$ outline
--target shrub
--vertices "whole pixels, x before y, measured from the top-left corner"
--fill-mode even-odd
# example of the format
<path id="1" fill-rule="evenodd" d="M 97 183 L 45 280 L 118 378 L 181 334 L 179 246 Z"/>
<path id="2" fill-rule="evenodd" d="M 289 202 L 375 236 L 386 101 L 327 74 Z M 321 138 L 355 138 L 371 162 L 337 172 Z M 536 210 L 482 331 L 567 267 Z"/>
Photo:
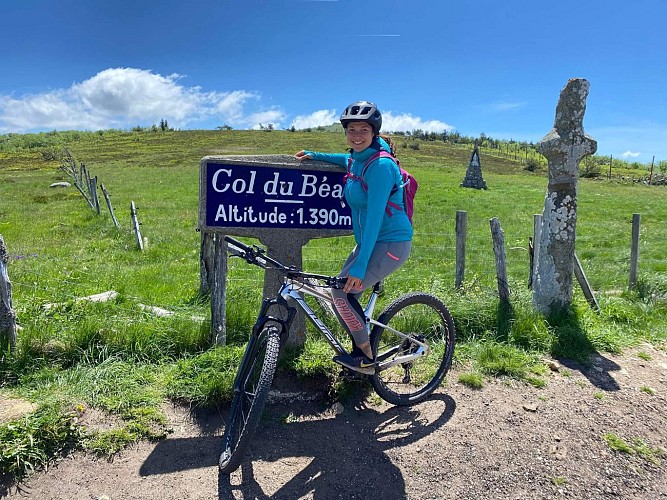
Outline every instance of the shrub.
<path id="1" fill-rule="evenodd" d="M 598 178 L 601 174 L 601 170 L 600 166 L 594 157 L 590 156 L 585 158 L 581 161 L 580 166 L 579 176 L 582 178 Z"/>
<path id="2" fill-rule="evenodd" d="M 529 158 L 526 162 L 524 169 L 525 170 L 532 172 L 539 170 L 541 166 L 539 162 L 536 158 Z"/>

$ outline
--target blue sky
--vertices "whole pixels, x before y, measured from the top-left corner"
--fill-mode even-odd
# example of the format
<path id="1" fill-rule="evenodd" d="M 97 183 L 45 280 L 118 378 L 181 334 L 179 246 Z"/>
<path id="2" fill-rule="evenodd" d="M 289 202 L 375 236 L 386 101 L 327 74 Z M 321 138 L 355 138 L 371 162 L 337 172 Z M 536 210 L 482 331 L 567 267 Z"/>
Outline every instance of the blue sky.
<path id="1" fill-rule="evenodd" d="M 442 0 L 190 0 L 0 0 L 0 133 L 74 129 L 91 130 L 151 125 L 165 119 L 175 128 L 213 128 L 226 124 L 236 128 L 255 128 L 272 122 L 277 128 L 317 126 L 333 123 L 346 105 L 358 99 L 374 100 L 383 112 L 386 130 L 456 130 L 462 134 L 538 142 L 552 127 L 559 93 L 570 77 L 584 77 L 591 82 L 584 127 L 598 142 L 598 153 L 644 163 L 667 159 L 667 3 L 663 0 L 458 1 Z"/>

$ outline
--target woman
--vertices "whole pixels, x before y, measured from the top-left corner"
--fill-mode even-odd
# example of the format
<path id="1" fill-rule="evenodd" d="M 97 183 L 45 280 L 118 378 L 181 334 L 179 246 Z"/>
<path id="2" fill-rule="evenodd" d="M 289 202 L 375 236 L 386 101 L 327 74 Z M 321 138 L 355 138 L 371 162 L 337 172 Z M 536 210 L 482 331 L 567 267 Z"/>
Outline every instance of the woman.
<path id="1" fill-rule="evenodd" d="M 350 149 L 349 154 L 329 154 L 302 150 L 295 155 L 298 160 L 314 159 L 348 167 L 348 174 L 344 188 L 344 196 L 351 209 L 353 228 L 356 245 L 343 265 L 339 276 L 346 279 L 343 289 L 331 290 L 337 316 L 353 338 L 355 347 L 350 354 L 334 357 L 334 361 L 353 370 L 368 374 L 374 373 L 375 363 L 369 339 L 369 329 L 364 312 L 357 299 L 365 289 L 372 286 L 399 268 L 409 256 L 413 231 L 403 205 L 403 186 L 399 168 L 389 157 L 376 158 L 366 166 L 369 159 L 380 151 L 392 152 L 387 140 L 379 136 L 382 123 L 382 116 L 376 105 L 366 101 L 357 101 L 348 106 L 340 117 Z"/>

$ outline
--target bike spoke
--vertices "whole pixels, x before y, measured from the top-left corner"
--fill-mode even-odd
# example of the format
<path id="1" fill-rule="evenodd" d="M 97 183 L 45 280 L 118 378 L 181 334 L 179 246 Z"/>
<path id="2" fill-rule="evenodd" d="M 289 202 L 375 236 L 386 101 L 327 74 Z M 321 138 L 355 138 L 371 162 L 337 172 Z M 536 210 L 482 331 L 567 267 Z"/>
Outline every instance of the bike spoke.
<path id="1" fill-rule="evenodd" d="M 386 309 L 377 321 L 388 327 L 376 326 L 372 333 L 373 347 L 378 354 L 379 369 L 371 380 L 379 396 L 394 404 L 413 404 L 425 398 L 437 388 L 450 366 L 453 352 L 455 335 L 453 322 L 444 304 L 432 295 L 417 293 L 399 298 Z"/>

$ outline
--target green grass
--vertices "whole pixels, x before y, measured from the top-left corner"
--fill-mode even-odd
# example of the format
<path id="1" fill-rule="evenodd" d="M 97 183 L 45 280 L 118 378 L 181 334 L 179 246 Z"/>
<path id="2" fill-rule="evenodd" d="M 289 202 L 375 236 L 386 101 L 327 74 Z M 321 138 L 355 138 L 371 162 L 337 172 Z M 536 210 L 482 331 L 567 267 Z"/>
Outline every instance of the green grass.
<path id="1" fill-rule="evenodd" d="M 645 361 L 649 361 L 652 360 L 652 356 L 649 354 L 643 351 L 641 351 L 637 353 L 637 357 Z"/>
<path id="2" fill-rule="evenodd" d="M 606 433 L 603 438 L 609 448 L 618 452 L 631 455 L 638 455 L 645 460 L 655 465 L 660 465 L 660 460 L 659 459 L 663 457 L 664 453 L 660 448 L 650 446 L 650 445 L 640 438 L 633 439 L 631 442 L 628 442 L 614 433 Z"/>
<path id="3" fill-rule="evenodd" d="M 9 252 L 8 270 L 13 287 L 13 302 L 20 326 L 18 348 L 12 353 L 0 344 L 0 387 L 39 404 L 39 410 L 21 421 L 0 425 L 2 470 L 18 477 L 76 446 L 107 457 L 138 439 L 157 439 L 168 430 L 161 408 L 166 398 L 194 405 L 213 406 L 228 403 L 233 376 L 261 300 L 262 272 L 237 260 L 231 261 L 228 277 L 227 346 L 211 348 L 207 323 L 195 318 L 210 318 L 209 301 L 198 292 L 200 235 L 197 231 L 200 158 L 210 154 L 291 154 L 303 148 L 332 152 L 345 150 L 344 136 L 334 133 L 239 131 L 128 132 L 104 131 L 92 133 L 72 132 L 0 136 L 0 228 Z M 600 314 L 591 311 L 577 288 L 571 310 L 549 319 L 533 312 L 531 292 L 526 288 L 529 260 L 527 248 L 535 213 L 541 213 L 546 189 L 546 169 L 527 172 L 522 165 L 483 147 L 480 161 L 489 189 L 482 191 L 460 188 L 470 156 L 470 146 L 418 141 L 419 148 L 401 146 L 408 139 L 398 138 L 399 157 L 421 184 L 416 200 L 414 251 L 405 266 L 389 278 L 380 308 L 404 292 L 420 289 L 440 296 L 451 310 L 458 334 L 455 362 L 470 371 L 458 380 L 473 387 L 483 384 L 483 377 L 511 377 L 539 387 L 545 384 L 544 355 L 587 361 L 590 351 L 619 352 L 643 342 L 661 344 L 667 339 L 667 261 L 663 248 L 667 238 L 665 188 L 589 179 L 579 180 L 577 254 L 601 304 Z M 50 183 L 67 179 L 54 158 L 64 145 L 108 189 L 121 228 L 115 228 L 104 205 L 98 217 L 75 189 L 52 189 Z M 302 378 L 326 377 L 335 397 L 343 397 L 357 387 L 338 380 L 327 343 L 311 335 L 303 349 L 283 355 L 279 369 Z M 350 236 L 311 241 L 303 250 L 305 269 L 335 274 L 353 243 Z M 499 218 L 506 242 L 507 272 L 512 293 L 510 308 L 498 303 L 489 219 Z M 466 275 L 462 290 L 455 290 L 455 217 L 458 209 L 468 212 Z M 73 408 L 88 408 L 113 415 L 119 424 L 101 433 L 73 425 Z M 631 214 L 642 214 L 638 286 L 628 292 Z M 135 201 L 143 235 L 149 241 L 145 252 L 137 250 L 129 221 L 129 202 Z M 110 290 L 119 293 L 114 301 L 98 304 L 75 299 Z M 159 306 L 175 313 L 158 319 L 140 305 Z M 25 438 L 39 435 L 47 438 L 31 440 L 35 448 L 25 447 Z M 44 304 L 60 304 L 45 311 Z"/>
<path id="4" fill-rule="evenodd" d="M 556 486 L 562 486 L 566 484 L 567 484 L 567 479 L 561 476 L 556 476 L 552 478 L 551 477 L 551 482 Z"/>
<path id="5" fill-rule="evenodd" d="M 458 382 L 463 384 L 473 389 L 481 389 L 484 385 L 483 381 L 483 377 L 480 373 L 474 372 L 469 372 L 465 373 L 461 373 L 458 378 Z"/>
<path id="6" fill-rule="evenodd" d="M 35 470 L 47 466 L 54 457 L 79 447 L 83 435 L 82 428 L 77 425 L 77 412 L 64 407 L 44 404 L 38 410 L 24 417 L 0 426 L 0 470 L 16 478 L 20 479 Z"/>

